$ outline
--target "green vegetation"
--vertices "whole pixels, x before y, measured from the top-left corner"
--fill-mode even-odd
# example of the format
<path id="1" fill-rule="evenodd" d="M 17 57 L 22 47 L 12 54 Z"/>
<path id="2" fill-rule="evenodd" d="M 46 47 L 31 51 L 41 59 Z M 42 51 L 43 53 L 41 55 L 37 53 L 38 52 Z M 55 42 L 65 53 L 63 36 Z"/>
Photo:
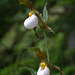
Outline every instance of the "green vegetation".
<path id="1" fill-rule="evenodd" d="M 28 13 L 31 11 L 24 6 L 25 5 L 20 5 L 18 0 L 12 0 L 14 1 L 8 0 L 0 0 L 0 75 L 34 75 L 37 73 L 34 73 L 38 70 L 40 62 L 40 61 L 36 56 L 33 50 L 29 49 L 24 49 L 27 47 L 34 47 L 36 43 L 37 39 L 33 30 L 27 30 L 24 26 L 24 20 L 28 17 Z M 48 16 L 48 22 L 46 18 L 47 24 L 48 26 L 52 28 L 55 32 L 57 34 L 54 34 L 50 32 L 46 31 L 47 45 L 49 52 L 50 63 L 51 63 L 60 67 L 64 73 L 64 75 L 75 75 L 75 40 L 75 0 L 31 0 L 32 3 L 39 12 L 43 14 L 42 12 L 45 5 L 47 2 Z M 40 29 L 39 24 L 37 28 L 37 33 L 39 36 L 40 40 L 38 46 L 42 52 L 43 51 L 46 52 L 46 45 L 45 41 L 44 32 Z M 52 75 L 60 75 L 59 71 L 56 71 L 53 67 L 52 69 Z M 44 17 L 47 16 L 46 14 Z M 46 10 L 45 8 L 44 10 Z"/>

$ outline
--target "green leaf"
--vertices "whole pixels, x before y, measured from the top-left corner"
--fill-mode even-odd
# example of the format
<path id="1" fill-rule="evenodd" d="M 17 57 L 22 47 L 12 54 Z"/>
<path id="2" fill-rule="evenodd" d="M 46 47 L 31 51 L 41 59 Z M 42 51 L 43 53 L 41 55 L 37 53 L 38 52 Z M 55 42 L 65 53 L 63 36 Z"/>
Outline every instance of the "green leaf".
<path id="1" fill-rule="evenodd" d="M 43 17 L 45 20 L 46 23 L 48 19 L 48 12 L 46 7 L 47 5 L 47 3 L 46 3 L 43 10 Z"/>
<path id="2" fill-rule="evenodd" d="M 36 70 L 32 69 L 34 68 L 26 67 L 22 67 L 19 69 L 23 69 L 29 71 L 30 71 L 31 75 L 36 75 Z"/>
<path id="3" fill-rule="evenodd" d="M 37 12 L 36 10 L 34 11 L 36 13 L 36 15 L 38 18 L 39 19 L 39 25 L 41 29 L 45 29 L 46 28 L 47 30 L 51 30 L 51 32 L 53 32 L 55 34 L 55 32 L 50 27 L 46 25 L 45 22 L 47 21 L 48 18 L 48 12 L 47 11 L 46 12 L 44 7 L 44 10 L 43 10 L 44 12 L 43 13 L 44 15 L 43 16 L 46 17 L 45 21 L 44 21 L 43 17 L 39 14 L 39 12 Z M 47 5 L 47 4 L 46 4 Z M 45 7 L 46 7 L 46 6 Z M 45 14 L 46 13 L 46 14 Z"/>

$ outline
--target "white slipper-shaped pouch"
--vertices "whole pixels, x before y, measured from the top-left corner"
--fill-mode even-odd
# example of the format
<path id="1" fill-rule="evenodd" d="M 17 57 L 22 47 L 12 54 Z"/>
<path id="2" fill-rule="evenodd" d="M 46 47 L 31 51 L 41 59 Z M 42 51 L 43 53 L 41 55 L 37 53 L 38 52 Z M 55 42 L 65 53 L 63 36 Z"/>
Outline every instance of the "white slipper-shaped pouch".
<path id="1" fill-rule="evenodd" d="M 46 64 L 43 62 L 40 64 L 40 66 L 37 72 L 37 75 L 50 75 L 50 71 Z"/>
<path id="2" fill-rule="evenodd" d="M 38 23 L 38 19 L 36 15 L 34 14 L 32 14 L 32 16 L 27 18 L 24 22 L 24 24 L 25 28 L 30 29 L 32 29 L 36 27 Z"/>

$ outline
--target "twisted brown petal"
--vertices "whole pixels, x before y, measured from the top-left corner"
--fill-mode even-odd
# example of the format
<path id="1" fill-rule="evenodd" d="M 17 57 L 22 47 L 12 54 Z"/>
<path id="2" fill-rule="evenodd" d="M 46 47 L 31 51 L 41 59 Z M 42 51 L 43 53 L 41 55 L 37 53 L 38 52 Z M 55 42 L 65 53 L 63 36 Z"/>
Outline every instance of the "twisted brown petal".
<path id="1" fill-rule="evenodd" d="M 35 9 L 34 6 L 33 6 L 31 1 L 29 0 L 19 0 L 20 4 L 24 4 L 28 9 L 33 10 Z"/>

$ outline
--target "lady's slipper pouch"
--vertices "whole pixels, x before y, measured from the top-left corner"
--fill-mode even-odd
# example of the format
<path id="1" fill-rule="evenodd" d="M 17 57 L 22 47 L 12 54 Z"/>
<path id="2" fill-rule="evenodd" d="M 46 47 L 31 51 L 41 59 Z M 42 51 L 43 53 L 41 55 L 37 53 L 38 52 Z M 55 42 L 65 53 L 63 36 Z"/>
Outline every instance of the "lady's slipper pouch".
<path id="1" fill-rule="evenodd" d="M 28 29 L 32 29 L 36 27 L 38 23 L 38 19 L 36 15 L 34 14 L 29 14 L 29 16 L 24 22 L 24 26 Z"/>
<path id="2" fill-rule="evenodd" d="M 40 65 L 40 66 L 37 72 L 37 75 L 50 75 L 50 71 L 45 62 L 42 62 Z"/>

